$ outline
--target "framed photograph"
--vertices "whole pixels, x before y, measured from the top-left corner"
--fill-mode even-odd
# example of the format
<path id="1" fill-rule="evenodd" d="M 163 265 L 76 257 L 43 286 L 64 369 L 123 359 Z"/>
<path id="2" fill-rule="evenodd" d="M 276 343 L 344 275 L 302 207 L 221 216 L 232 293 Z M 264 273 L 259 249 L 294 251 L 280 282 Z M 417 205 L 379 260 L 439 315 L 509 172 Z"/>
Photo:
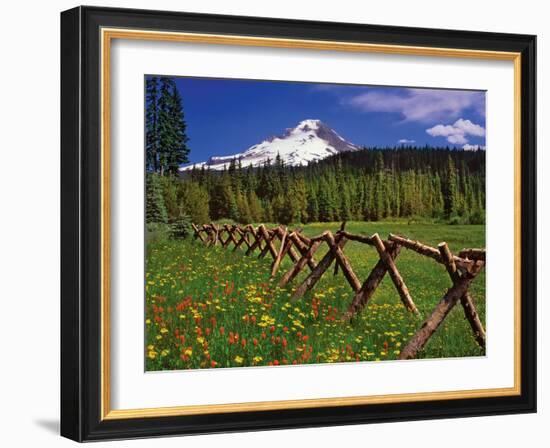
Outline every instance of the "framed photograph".
<path id="1" fill-rule="evenodd" d="M 88 7 L 80 7 L 61 13 L 62 329 L 61 434 L 76 441 L 536 412 L 536 345 L 535 36 Z"/>

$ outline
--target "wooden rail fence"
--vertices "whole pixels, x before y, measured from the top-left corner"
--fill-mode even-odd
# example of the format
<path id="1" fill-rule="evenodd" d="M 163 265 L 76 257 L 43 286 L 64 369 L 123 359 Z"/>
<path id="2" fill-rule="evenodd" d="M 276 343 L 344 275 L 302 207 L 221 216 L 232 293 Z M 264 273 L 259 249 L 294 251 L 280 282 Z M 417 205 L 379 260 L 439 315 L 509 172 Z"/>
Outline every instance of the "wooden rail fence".
<path id="1" fill-rule="evenodd" d="M 308 268 L 310 272 L 296 289 L 291 300 L 298 300 L 311 290 L 335 262 L 334 276 L 341 270 L 355 295 L 341 319 L 349 321 L 364 309 L 384 277 L 388 273 L 403 305 L 411 313 L 420 314 L 396 265 L 396 260 L 403 248 L 414 251 L 421 255 L 428 257 L 445 266 L 452 284 L 443 297 L 400 353 L 399 359 L 415 358 L 455 306 L 460 302 L 475 338 L 480 347 L 485 351 L 486 337 L 484 328 L 479 318 L 474 301 L 469 291 L 469 286 L 485 265 L 485 249 L 464 249 L 454 256 L 445 242 L 440 243 L 437 248 L 400 236 L 391 234 L 383 241 L 377 233 L 370 236 L 353 234 L 346 231 L 344 222 L 336 233 L 326 231 L 315 237 L 306 237 L 300 229 L 290 230 L 283 226 L 268 228 L 264 225 L 257 226 L 219 225 L 213 223 L 200 226 L 193 224 L 194 237 L 208 246 L 220 245 L 226 249 L 233 244 L 233 251 L 243 248 L 248 256 L 258 250 L 258 257 L 262 258 L 269 254 L 273 259 L 271 267 L 271 278 L 275 277 L 285 256 L 292 261 L 292 267 L 281 276 L 278 285 L 282 287 L 293 281 L 302 270 Z M 379 259 L 367 278 L 362 283 L 355 273 L 344 249 L 349 240 L 372 246 L 376 249 Z M 315 254 L 324 243 L 330 249 L 318 262 L 315 258 Z"/>

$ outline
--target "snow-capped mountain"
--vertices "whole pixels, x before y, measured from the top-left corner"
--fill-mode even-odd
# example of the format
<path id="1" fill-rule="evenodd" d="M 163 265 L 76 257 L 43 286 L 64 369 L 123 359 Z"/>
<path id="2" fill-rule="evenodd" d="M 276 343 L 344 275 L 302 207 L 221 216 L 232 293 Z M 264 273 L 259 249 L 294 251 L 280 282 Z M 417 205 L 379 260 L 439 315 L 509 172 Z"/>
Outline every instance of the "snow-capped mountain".
<path id="1" fill-rule="evenodd" d="M 268 159 L 272 161 L 279 155 L 285 165 L 295 166 L 306 165 L 310 162 L 319 160 L 338 153 L 357 150 L 357 146 L 347 141 L 326 125 L 319 120 L 313 119 L 308 119 L 300 122 L 296 127 L 287 129 L 282 136 L 266 138 L 263 142 L 250 147 L 244 152 L 226 156 L 213 156 L 207 161 L 181 167 L 180 171 L 190 170 L 194 166 L 198 168 L 204 167 L 216 170 L 221 170 L 225 167 L 227 168 L 233 159 L 241 162 L 242 168 L 251 165 L 255 167 L 263 165 Z"/>

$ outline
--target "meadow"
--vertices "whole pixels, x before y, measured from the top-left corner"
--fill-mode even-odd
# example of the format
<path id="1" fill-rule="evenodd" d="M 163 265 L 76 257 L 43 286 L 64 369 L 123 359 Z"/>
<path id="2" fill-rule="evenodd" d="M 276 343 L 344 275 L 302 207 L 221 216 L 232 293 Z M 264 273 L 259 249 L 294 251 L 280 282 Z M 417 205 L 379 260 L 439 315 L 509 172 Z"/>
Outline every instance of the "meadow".
<path id="1" fill-rule="evenodd" d="M 405 309 L 388 275 L 384 279 L 366 308 L 350 322 L 341 321 L 341 316 L 355 295 L 341 273 L 335 276 L 332 267 L 306 296 L 294 303 L 289 302 L 293 291 L 307 274 L 307 269 L 285 289 L 277 287 L 278 280 L 291 265 L 286 259 L 274 280 L 269 280 L 271 257 L 245 256 L 244 250 L 223 249 L 220 245 L 206 248 L 201 242 L 189 238 L 182 240 L 152 240 L 147 242 L 145 293 L 146 335 L 145 359 L 147 371 L 339 362 L 384 361 L 396 359 L 403 348 L 450 286 L 451 282 L 443 266 L 414 252 L 403 249 L 395 262 L 421 315 L 415 316 Z M 348 222 L 346 231 L 371 235 L 377 231 L 384 240 L 391 231 L 433 246 L 445 240 L 453 252 L 467 247 L 485 247 L 485 227 L 481 225 L 452 225 L 427 222 L 380 221 L 376 222 Z M 461 307 L 456 306 L 420 354 L 421 358 L 445 358 L 483 355 L 472 334 Z M 344 250 L 361 282 L 365 279 L 378 260 L 375 248 L 349 241 Z M 476 278 L 470 289 L 481 319 L 485 323 L 485 271 Z M 341 223 L 316 223 L 303 226 L 303 234 L 314 236 L 325 230 L 337 231 Z M 315 257 L 319 261 L 326 250 L 320 250 Z"/>

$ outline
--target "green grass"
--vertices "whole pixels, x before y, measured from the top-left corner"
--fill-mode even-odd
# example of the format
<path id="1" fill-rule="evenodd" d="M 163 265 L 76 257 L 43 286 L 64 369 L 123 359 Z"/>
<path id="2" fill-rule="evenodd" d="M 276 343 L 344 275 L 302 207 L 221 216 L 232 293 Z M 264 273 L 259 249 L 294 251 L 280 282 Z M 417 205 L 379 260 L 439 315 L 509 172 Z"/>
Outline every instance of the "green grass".
<path id="1" fill-rule="evenodd" d="M 334 277 L 332 266 L 310 293 L 296 303 L 289 303 L 290 295 L 308 273 L 307 269 L 291 284 L 281 289 L 276 286 L 279 278 L 291 265 L 289 260 L 285 261 L 275 279 L 269 280 L 271 261 L 269 255 L 259 260 L 256 255 L 246 257 L 243 250 L 223 249 L 219 246 L 206 248 L 199 241 L 150 241 L 147 247 L 146 299 L 146 370 L 158 370 L 331 362 L 378 361 L 396 359 L 400 351 L 440 300 L 451 283 L 444 266 L 404 248 L 395 262 L 421 314 L 418 318 L 406 311 L 389 277 L 385 277 L 365 310 L 350 323 L 341 322 L 340 316 L 353 298 L 352 291 L 341 273 Z M 395 222 L 385 221 L 373 223 L 349 222 L 346 228 L 349 232 L 367 234 L 378 232 L 384 240 L 391 231 L 435 246 L 444 240 L 454 252 L 467 247 L 485 247 L 485 226 Z M 460 305 L 457 305 L 420 354 L 423 358 L 478 356 L 483 354 L 474 339 Z M 366 278 L 378 259 L 375 248 L 349 241 L 344 250 L 361 282 Z M 470 288 L 481 319 L 485 323 L 485 273 L 481 272 Z M 316 223 L 304 226 L 303 232 L 310 237 L 328 229 L 336 231 L 340 223 Z M 315 255 L 318 261 L 326 250 L 320 251 Z"/>

